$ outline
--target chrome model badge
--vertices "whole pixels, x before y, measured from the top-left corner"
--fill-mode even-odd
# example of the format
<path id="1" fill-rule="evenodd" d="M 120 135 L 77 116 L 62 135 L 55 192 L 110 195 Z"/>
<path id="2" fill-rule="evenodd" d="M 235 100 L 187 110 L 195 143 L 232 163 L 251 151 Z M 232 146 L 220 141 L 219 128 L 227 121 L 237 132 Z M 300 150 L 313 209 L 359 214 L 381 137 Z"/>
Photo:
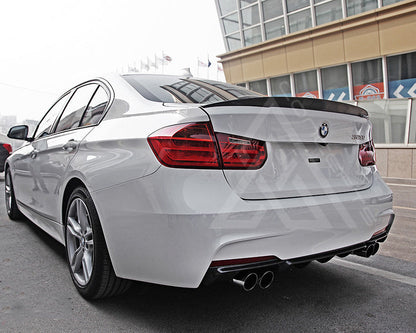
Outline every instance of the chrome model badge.
<path id="1" fill-rule="evenodd" d="M 327 124 L 325 123 L 323 123 L 320 127 L 319 132 L 321 137 L 324 138 L 328 135 L 329 129 Z"/>

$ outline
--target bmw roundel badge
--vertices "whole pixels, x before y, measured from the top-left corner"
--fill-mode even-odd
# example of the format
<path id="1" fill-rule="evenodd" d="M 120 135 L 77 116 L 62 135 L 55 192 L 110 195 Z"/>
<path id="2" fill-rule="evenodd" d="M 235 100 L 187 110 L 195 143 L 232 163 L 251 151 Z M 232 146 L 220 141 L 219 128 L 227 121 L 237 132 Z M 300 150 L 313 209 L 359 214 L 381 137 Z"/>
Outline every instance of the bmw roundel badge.
<path id="1" fill-rule="evenodd" d="M 328 125 L 325 123 L 323 123 L 320 127 L 319 132 L 321 137 L 324 138 L 328 135 L 329 129 Z"/>

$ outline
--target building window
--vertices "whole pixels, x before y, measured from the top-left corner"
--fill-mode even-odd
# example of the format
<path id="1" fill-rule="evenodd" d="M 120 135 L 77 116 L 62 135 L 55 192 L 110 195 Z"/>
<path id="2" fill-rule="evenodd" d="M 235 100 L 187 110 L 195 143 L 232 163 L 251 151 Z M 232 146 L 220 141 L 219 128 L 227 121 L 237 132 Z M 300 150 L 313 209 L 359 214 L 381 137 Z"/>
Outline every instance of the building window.
<path id="1" fill-rule="evenodd" d="M 342 7 L 341 0 L 334 0 L 322 4 L 316 5 L 315 6 L 316 24 L 319 25 L 323 24 L 343 18 L 342 17 Z"/>
<path id="2" fill-rule="evenodd" d="M 240 33 L 237 33 L 226 37 L 226 39 L 227 45 L 230 51 L 241 48 L 241 42 Z"/>
<path id="3" fill-rule="evenodd" d="M 222 15 L 224 15 L 237 10 L 237 4 L 235 0 L 220 0 L 218 1 L 221 14 Z"/>
<path id="4" fill-rule="evenodd" d="M 274 96 L 282 96 L 287 97 L 291 96 L 291 91 L 290 78 L 289 74 L 284 76 L 272 78 L 270 79 L 271 89 L 271 95 Z"/>
<path id="5" fill-rule="evenodd" d="M 281 18 L 276 20 L 265 23 L 265 30 L 266 38 L 267 40 L 279 37 L 285 35 L 285 27 L 284 20 L 285 19 Z"/>
<path id="6" fill-rule="evenodd" d="M 266 80 L 259 80 L 257 81 L 249 82 L 249 89 L 256 92 L 260 93 L 264 95 L 267 95 L 267 85 Z"/>
<path id="7" fill-rule="evenodd" d="M 387 61 L 389 94 L 389 98 L 403 98 L 416 97 L 416 52 L 395 56 L 387 57 Z"/>
<path id="8" fill-rule="evenodd" d="M 310 1 L 308 0 L 286 0 L 286 4 L 288 13 L 292 12 L 299 9 L 306 7 L 310 5 Z"/>
<path id="9" fill-rule="evenodd" d="M 329 100 L 343 101 L 350 99 L 349 92 L 347 72 L 347 65 L 341 65 L 334 67 L 321 69 L 321 73 L 323 90 L 323 98 Z"/>
<path id="10" fill-rule="evenodd" d="M 263 0 L 262 5 L 263 17 L 265 21 L 278 17 L 283 15 L 283 10 L 282 1 L 280 0 Z"/>
<path id="11" fill-rule="evenodd" d="M 383 6 L 385 6 L 395 3 L 402 1 L 404 0 L 383 0 Z"/>
<path id="12" fill-rule="evenodd" d="M 354 100 L 359 100 L 382 99 L 384 96 L 384 89 L 382 67 L 382 63 L 381 59 L 377 59 L 373 60 L 354 63 L 352 63 L 353 84 L 353 88 Z"/>
<path id="13" fill-rule="evenodd" d="M 260 21 L 258 6 L 259 5 L 255 5 L 242 10 L 241 9 L 242 15 L 243 28 L 245 28 L 259 23 Z"/>
<path id="14" fill-rule="evenodd" d="M 256 2 L 258 1 L 256 0 L 240 0 L 240 6 L 243 7 L 247 6 Z"/>
<path id="15" fill-rule="evenodd" d="M 359 101 L 358 106 L 367 110 L 369 114 L 369 117 L 373 125 L 372 131 L 373 137 L 375 143 L 388 143 L 405 144 L 405 134 L 406 120 L 408 104 L 408 100 L 380 100 L 378 101 Z"/>
<path id="16" fill-rule="evenodd" d="M 411 117 L 410 122 L 409 141 L 409 143 L 416 143 L 416 99 L 412 99 Z"/>
<path id="17" fill-rule="evenodd" d="M 346 0 L 347 2 L 347 15 L 350 16 L 365 12 L 374 9 L 378 8 L 378 0 Z"/>
<path id="18" fill-rule="evenodd" d="M 256 44 L 262 41 L 261 30 L 259 26 L 253 28 L 244 30 L 244 38 L 245 46 L 249 46 L 255 44 Z"/>
<path id="19" fill-rule="evenodd" d="M 222 18 L 222 20 L 224 28 L 225 34 L 229 34 L 235 32 L 239 30 L 239 22 L 238 15 L 239 14 L 235 13 Z"/>
<path id="20" fill-rule="evenodd" d="M 309 9 L 298 12 L 297 12 L 288 16 L 289 28 L 289 32 L 291 33 L 302 30 L 310 28 L 312 25 L 311 17 L 311 13 Z"/>
<path id="21" fill-rule="evenodd" d="M 315 70 L 306 72 L 294 74 L 296 96 L 300 97 L 315 98 L 319 97 L 317 81 L 317 74 Z"/>

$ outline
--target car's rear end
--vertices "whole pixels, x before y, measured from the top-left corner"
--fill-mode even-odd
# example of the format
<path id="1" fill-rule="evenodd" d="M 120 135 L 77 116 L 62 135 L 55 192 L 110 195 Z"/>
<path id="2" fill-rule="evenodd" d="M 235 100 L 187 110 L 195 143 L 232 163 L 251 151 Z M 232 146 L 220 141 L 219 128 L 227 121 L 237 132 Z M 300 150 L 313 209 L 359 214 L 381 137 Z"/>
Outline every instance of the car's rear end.
<path id="1" fill-rule="evenodd" d="M 392 209 L 392 194 L 377 172 L 370 123 L 365 110 L 352 106 L 335 102 L 294 98 L 259 98 L 216 101 L 189 107 L 165 104 L 166 112 L 176 112 L 182 121 L 156 126 L 153 122 L 152 131 L 146 136 L 147 146 L 159 168 L 147 175 L 95 193 L 98 210 L 106 217 L 103 222 L 104 234 L 114 220 L 119 221 L 107 241 L 115 272 L 121 277 L 182 287 L 198 287 L 204 279 L 209 282 L 222 277 L 244 284 L 249 276 L 251 284 L 266 273 L 275 271 L 280 265 L 308 263 L 312 260 L 327 261 L 335 255 L 357 254 L 369 257 L 377 251 L 379 242 L 385 240 L 394 217 Z M 123 203 L 110 203 L 113 197 L 123 197 Z M 128 122 L 142 122 L 146 118 L 130 118 Z M 263 279 L 271 280 L 270 274 Z"/>

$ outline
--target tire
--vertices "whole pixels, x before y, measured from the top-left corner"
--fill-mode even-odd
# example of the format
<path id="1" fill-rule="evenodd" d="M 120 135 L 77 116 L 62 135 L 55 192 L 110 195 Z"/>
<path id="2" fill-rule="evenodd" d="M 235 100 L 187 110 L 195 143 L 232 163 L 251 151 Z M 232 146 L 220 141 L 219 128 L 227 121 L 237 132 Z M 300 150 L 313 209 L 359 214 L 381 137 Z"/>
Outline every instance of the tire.
<path id="1" fill-rule="evenodd" d="M 79 293 L 86 299 L 97 299 L 119 295 L 127 291 L 130 286 L 131 281 L 116 277 L 110 258 L 96 209 L 92 199 L 88 191 L 83 187 L 77 187 L 72 193 L 69 198 L 65 216 L 65 235 L 66 257 L 72 280 Z"/>
<path id="2" fill-rule="evenodd" d="M 20 211 L 17 205 L 12 182 L 10 170 L 11 169 L 7 168 L 5 174 L 5 198 L 6 210 L 8 215 L 11 220 L 22 220 L 24 217 L 22 213 Z"/>

